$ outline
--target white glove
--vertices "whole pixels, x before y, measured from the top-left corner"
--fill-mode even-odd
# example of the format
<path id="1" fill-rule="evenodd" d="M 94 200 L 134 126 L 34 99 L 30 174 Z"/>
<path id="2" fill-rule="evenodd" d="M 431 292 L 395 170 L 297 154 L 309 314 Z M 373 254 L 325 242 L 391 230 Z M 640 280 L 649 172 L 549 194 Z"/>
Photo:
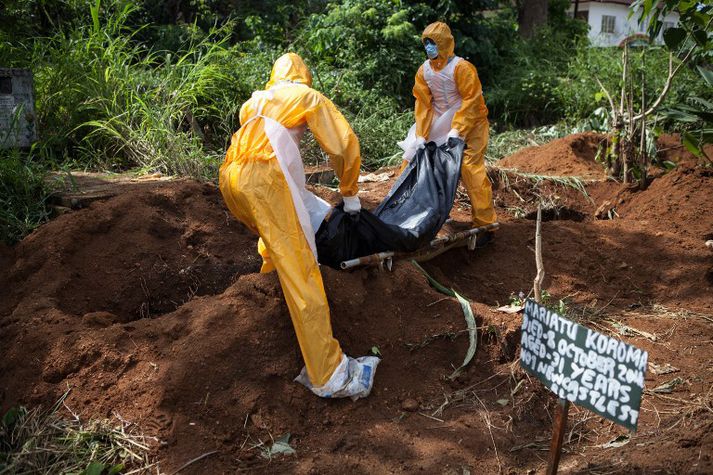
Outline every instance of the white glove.
<path id="1" fill-rule="evenodd" d="M 426 141 L 424 137 L 422 137 L 418 136 L 417 138 L 416 136 L 416 148 L 419 149 L 424 149 Z"/>
<path id="2" fill-rule="evenodd" d="M 455 138 L 462 139 L 458 130 L 456 129 L 451 129 L 448 134 L 447 137 L 448 138 Z"/>
<path id="3" fill-rule="evenodd" d="M 346 213 L 353 214 L 359 213 L 361 210 L 361 206 L 360 201 L 357 195 L 349 197 L 343 197 L 344 206 L 343 208 Z"/>

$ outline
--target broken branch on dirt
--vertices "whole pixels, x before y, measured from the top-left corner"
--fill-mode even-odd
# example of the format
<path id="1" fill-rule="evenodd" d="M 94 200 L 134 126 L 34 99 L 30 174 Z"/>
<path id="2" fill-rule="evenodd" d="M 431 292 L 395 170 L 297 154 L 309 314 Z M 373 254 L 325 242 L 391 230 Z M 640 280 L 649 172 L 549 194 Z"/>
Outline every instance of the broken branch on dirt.
<path id="1" fill-rule="evenodd" d="M 475 397 L 482 407 L 483 407 L 484 411 L 481 415 L 488 429 L 498 465 L 498 472 L 502 474 L 502 465 L 499 456 L 497 446 L 494 439 L 492 431 L 492 426 L 490 416 L 486 406 L 476 394 Z"/>
<path id="2" fill-rule="evenodd" d="M 541 287 L 545 274 L 542 257 L 541 229 L 542 215 L 542 208 L 538 203 L 535 240 L 535 249 L 537 273 L 535 278 L 533 287 L 534 293 L 534 298 L 537 303 L 541 303 L 542 295 Z"/>
<path id="3" fill-rule="evenodd" d="M 506 189 L 511 189 L 510 177 L 525 179 L 535 186 L 539 186 L 542 182 L 548 182 L 559 186 L 571 188 L 578 191 L 589 200 L 592 200 L 586 190 L 586 184 L 596 182 L 597 180 L 586 179 L 575 176 L 569 176 L 547 175 L 524 172 L 514 168 L 509 168 L 492 165 L 488 165 L 487 169 L 498 174 L 501 183 L 503 183 Z"/>
<path id="4" fill-rule="evenodd" d="M 218 452 L 218 450 L 205 453 L 199 456 L 194 458 L 187 462 L 178 469 L 171 474 L 171 475 L 175 475 L 182 471 L 194 463 L 199 461 L 205 458 Z"/>

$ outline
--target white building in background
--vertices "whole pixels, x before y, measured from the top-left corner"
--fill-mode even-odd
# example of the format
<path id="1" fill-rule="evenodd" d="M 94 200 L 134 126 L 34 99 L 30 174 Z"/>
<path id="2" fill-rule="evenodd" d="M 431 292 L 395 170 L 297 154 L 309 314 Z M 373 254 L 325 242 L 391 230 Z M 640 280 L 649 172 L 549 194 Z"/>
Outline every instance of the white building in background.
<path id="1" fill-rule="evenodd" d="M 572 0 L 569 14 L 575 16 L 575 3 L 577 8 L 576 17 L 589 23 L 589 38 L 592 46 L 623 46 L 624 42 L 639 40 L 649 41 L 645 31 L 645 25 L 638 25 L 638 15 L 634 14 L 629 19 L 629 8 L 634 0 Z M 663 30 L 677 25 L 679 17 L 677 13 L 672 13 L 665 18 Z M 656 43 L 663 42 L 660 35 Z"/>

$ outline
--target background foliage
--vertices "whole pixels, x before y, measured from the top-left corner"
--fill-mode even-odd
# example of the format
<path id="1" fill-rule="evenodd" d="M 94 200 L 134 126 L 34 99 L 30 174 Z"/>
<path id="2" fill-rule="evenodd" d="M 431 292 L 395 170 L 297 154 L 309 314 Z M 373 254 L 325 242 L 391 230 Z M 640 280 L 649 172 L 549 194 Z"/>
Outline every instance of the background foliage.
<path id="1" fill-rule="evenodd" d="M 586 119 L 606 102 L 592 77 L 597 76 L 607 88 L 616 89 L 620 78 L 620 50 L 587 47 L 587 25 L 566 16 L 567 0 L 550 0 L 549 22 L 532 40 L 522 41 L 517 30 L 517 13 L 512 3 L 498 0 L 434 1 L 388 0 L 296 0 L 289 2 L 270 0 L 164 0 L 5 0 L 0 7 L 0 67 L 30 67 L 34 71 L 40 140 L 31 151 L 3 151 L 3 193 L 17 197 L 28 195 L 8 177 L 62 166 L 120 171 L 130 168 L 214 179 L 232 133 L 238 128 L 237 113 L 241 104 L 267 81 L 273 60 L 290 49 L 302 55 L 314 73 L 314 86 L 333 99 L 349 120 L 361 141 L 364 166 L 370 169 L 398 159 L 397 142 L 413 122 L 411 89 L 416 68 L 425 59 L 419 34 L 431 21 L 446 20 L 456 37 L 456 53 L 477 65 L 495 132 L 558 123 L 575 124 Z M 668 98 L 667 105 L 683 104 L 689 95 L 712 101 L 713 92 L 692 67 L 685 70 Z M 647 90 L 655 91 L 667 70 L 667 53 L 654 47 L 641 53 L 636 67 L 647 72 Z M 324 158 L 312 138 L 306 136 L 305 155 L 314 161 Z M 9 227 L 1 217 L 5 240 L 13 239 L 27 232 Z M 27 225 L 45 218 L 46 212 L 28 212 Z"/>

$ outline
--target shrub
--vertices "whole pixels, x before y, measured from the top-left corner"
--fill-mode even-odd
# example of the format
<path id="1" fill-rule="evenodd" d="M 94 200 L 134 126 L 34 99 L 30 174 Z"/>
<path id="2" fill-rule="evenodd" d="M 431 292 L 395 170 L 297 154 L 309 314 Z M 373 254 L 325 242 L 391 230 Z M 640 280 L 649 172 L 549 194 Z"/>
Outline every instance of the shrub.
<path id="1" fill-rule="evenodd" d="M 48 199 L 51 191 L 46 183 L 46 172 L 44 168 L 35 163 L 16 149 L 1 151 L 0 156 L 0 239 L 9 245 L 21 239 L 35 228 L 49 219 Z"/>
<path id="2" fill-rule="evenodd" d="M 621 89 L 622 67 L 622 50 L 618 48 L 604 48 L 586 47 L 580 48 L 570 64 L 567 75 L 561 77 L 555 91 L 558 102 L 563 105 L 562 113 L 566 118 L 581 119 L 590 116 L 596 108 L 610 105 L 595 79 L 598 78 L 609 92 L 617 98 Z M 630 69 L 637 87 L 634 92 L 637 104 L 641 99 L 641 87 L 644 86 L 647 103 L 651 103 L 657 97 L 665 82 L 668 70 L 668 54 L 663 48 L 654 46 L 646 48 L 630 50 Z M 698 96 L 709 100 L 713 99 L 713 92 L 700 77 L 692 67 L 683 69 L 676 78 L 663 105 L 684 104 L 688 96 Z"/>
<path id="3" fill-rule="evenodd" d="M 570 60 L 580 48 L 587 48 L 585 39 L 586 25 L 579 21 L 567 20 L 567 22 L 541 28 L 533 39 L 526 41 L 517 38 L 513 38 L 513 50 L 496 75 L 490 87 L 485 90 L 487 104 L 493 117 L 500 123 L 521 126 L 531 126 L 556 122 L 562 119 L 565 106 L 556 91 L 561 77 L 567 73 Z"/>
<path id="4" fill-rule="evenodd" d="M 332 72 L 324 77 L 326 85 L 339 83 L 338 98 L 348 106 L 356 106 L 355 111 L 368 101 L 363 97 L 367 90 L 383 96 L 409 99 L 415 72 L 424 59 L 418 33 L 410 20 L 411 10 L 394 1 L 372 0 L 348 0 L 339 3 L 331 4 L 327 12 L 312 15 L 301 30 L 301 34 L 295 44 L 309 62 Z"/>

